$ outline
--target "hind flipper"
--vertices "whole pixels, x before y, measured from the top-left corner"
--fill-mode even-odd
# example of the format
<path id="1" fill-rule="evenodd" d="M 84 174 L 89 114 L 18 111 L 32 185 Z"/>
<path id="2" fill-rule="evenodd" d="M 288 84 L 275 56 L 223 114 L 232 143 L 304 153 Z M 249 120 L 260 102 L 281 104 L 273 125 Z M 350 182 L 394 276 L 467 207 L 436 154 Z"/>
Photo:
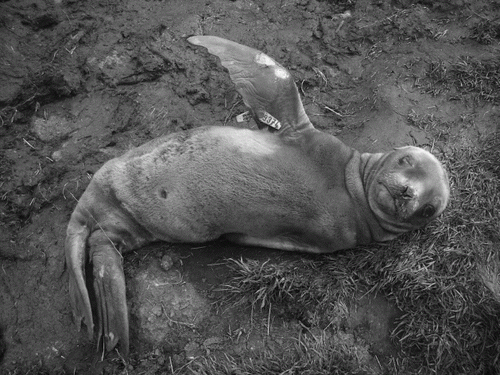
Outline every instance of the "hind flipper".
<path id="1" fill-rule="evenodd" d="M 250 108 L 257 124 L 262 123 L 275 129 L 281 134 L 294 137 L 298 132 L 314 128 L 305 112 L 296 86 L 292 76 L 287 70 L 273 59 L 260 51 L 225 39 L 213 36 L 193 36 L 188 38 L 189 43 L 207 48 L 210 53 L 218 57 L 224 67 L 228 69 L 230 76 L 238 91 L 242 95 L 244 103 Z"/>
<path id="2" fill-rule="evenodd" d="M 69 277 L 69 291 L 70 301 L 75 321 L 79 330 L 83 319 L 88 329 L 89 338 L 92 339 L 94 326 L 93 322 L 91 306 L 88 291 L 85 282 L 86 246 L 86 242 L 89 236 L 90 231 L 88 227 L 80 223 L 72 217 L 68 226 L 65 247 L 66 265 L 68 269 Z"/>
<path id="3" fill-rule="evenodd" d="M 128 313 L 126 301 L 126 293 L 125 280 L 122 262 L 122 256 L 110 239 L 101 229 L 93 233 L 90 239 L 90 252 L 93 265 L 94 281 L 94 287 L 96 295 L 96 301 L 98 313 L 98 343 L 102 342 L 107 351 L 112 350 L 120 341 L 120 351 L 124 357 L 128 356 L 129 348 L 129 330 Z"/>

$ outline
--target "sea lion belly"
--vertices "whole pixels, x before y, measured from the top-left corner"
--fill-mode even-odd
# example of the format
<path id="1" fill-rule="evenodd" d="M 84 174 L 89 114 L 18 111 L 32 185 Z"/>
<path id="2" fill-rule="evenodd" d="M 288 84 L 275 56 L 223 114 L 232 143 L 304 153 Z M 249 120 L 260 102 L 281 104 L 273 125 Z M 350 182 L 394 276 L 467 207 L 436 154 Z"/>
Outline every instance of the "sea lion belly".
<path id="1" fill-rule="evenodd" d="M 152 143 L 119 158 L 111 168 L 113 188 L 124 209 L 157 238 L 173 242 L 203 242 L 217 238 L 224 234 L 233 232 L 266 235 L 272 235 L 287 227 L 293 227 L 297 223 L 319 215 L 326 185 L 314 164 L 296 147 L 285 145 L 278 138 L 266 133 L 227 127 L 211 127 L 189 132 L 181 136 L 177 134 Z"/>

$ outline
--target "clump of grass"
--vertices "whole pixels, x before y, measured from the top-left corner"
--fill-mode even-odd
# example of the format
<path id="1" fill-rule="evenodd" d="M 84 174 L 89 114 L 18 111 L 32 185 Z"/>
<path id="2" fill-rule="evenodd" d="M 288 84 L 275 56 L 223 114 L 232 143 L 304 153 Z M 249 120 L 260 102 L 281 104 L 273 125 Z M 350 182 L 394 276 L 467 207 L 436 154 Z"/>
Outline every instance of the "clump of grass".
<path id="1" fill-rule="evenodd" d="M 481 279 L 484 284 L 490 291 L 493 298 L 500 304 L 500 254 L 489 253 L 488 258 L 484 260 L 484 263 L 478 265 L 478 272 Z"/>
<path id="2" fill-rule="evenodd" d="M 486 19 L 482 19 L 471 27 L 471 39 L 476 40 L 478 43 L 487 45 L 492 43 L 496 40 L 500 39 L 500 23 Z"/>
<path id="3" fill-rule="evenodd" d="M 442 61 L 433 62 L 429 63 L 426 75 L 427 83 L 423 85 L 423 89 L 434 96 L 451 91 L 458 100 L 464 97 L 469 97 L 475 101 L 479 100 L 489 102 L 496 103 L 500 103 L 500 59 L 478 60 L 469 56 L 463 56 L 457 62 L 449 64 Z"/>
<path id="4" fill-rule="evenodd" d="M 9 375 L 62 375 L 66 373 L 62 370 L 55 370 L 57 371 L 47 369 L 41 365 L 32 365 L 28 367 L 27 365 L 21 365 L 20 367 L 12 370 L 6 370 L 6 372 L 2 372 L 2 374 Z"/>
<path id="5" fill-rule="evenodd" d="M 344 318 L 347 313 L 347 306 L 353 298 L 358 287 L 351 275 L 344 271 L 343 262 L 349 262 L 349 258 L 343 258 L 337 262 L 339 268 L 332 270 L 328 261 L 321 261 L 305 259 L 275 263 L 252 260 L 240 260 L 228 259 L 228 265 L 232 270 L 233 276 L 228 284 L 223 285 L 220 289 L 227 292 L 234 305 L 249 303 L 262 309 L 271 306 L 280 306 L 284 315 L 304 321 L 308 324 L 327 326 L 333 322 L 338 322 Z M 336 277 L 332 277 L 333 272 Z"/>
<path id="6" fill-rule="evenodd" d="M 424 91 L 434 96 L 437 96 L 444 92 L 449 91 L 449 82 L 447 76 L 448 70 L 448 66 L 444 62 L 441 61 L 431 62 L 427 66 L 425 78 L 429 81 L 423 84 L 422 85 L 418 79 L 417 86 L 423 87 Z"/>
<path id="7" fill-rule="evenodd" d="M 392 333 L 393 339 L 400 342 L 404 355 L 404 367 L 394 370 L 405 373 L 474 374 L 500 373 L 500 260 L 498 254 L 500 239 L 499 211 L 500 207 L 500 135 L 496 134 L 483 141 L 480 147 L 452 147 L 442 159 L 447 160 L 452 194 L 450 206 L 440 218 L 421 230 L 410 233 L 384 247 L 380 245 L 341 253 L 318 261 L 309 260 L 274 265 L 267 263 L 234 261 L 236 276 L 228 289 L 254 303 L 260 304 L 284 302 L 289 305 L 314 306 L 331 318 L 335 315 L 329 306 L 368 288 L 373 292 L 382 293 L 395 303 L 402 312 Z"/>
<path id="8" fill-rule="evenodd" d="M 346 345 L 326 330 L 305 334 L 297 339 L 295 346 L 289 350 L 276 352 L 270 349 L 251 355 L 247 354 L 239 356 L 235 356 L 227 354 L 217 356 L 213 355 L 196 359 L 187 366 L 189 373 L 204 375 L 252 375 L 257 374 L 276 375 L 285 374 L 318 375 L 368 375 L 378 373 L 366 365 L 360 363 L 360 353 L 353 349 L 352 345 Z"/>
<path id="9" fill-rule="evenodd" d="M 444 142 L 448 141 L 450 134 L 450 130 L 453 126 L 453 122 L 444 121 L 439 119 L 433 114 L 425 114 L 419 115 L 412 109 L 407 116 L 408 123 L 422 130 L 428 134 L 431 134 L 436 140 Z"/>

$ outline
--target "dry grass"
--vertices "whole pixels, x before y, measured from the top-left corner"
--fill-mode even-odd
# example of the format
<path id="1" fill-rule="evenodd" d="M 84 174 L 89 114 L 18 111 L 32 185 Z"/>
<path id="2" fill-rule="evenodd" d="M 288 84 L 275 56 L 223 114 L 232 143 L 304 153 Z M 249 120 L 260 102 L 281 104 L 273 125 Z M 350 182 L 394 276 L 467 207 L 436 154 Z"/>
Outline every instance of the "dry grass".
<path id="1" fill-rule="evenodd" d="M 476 102 L 483 101 L 495 103 L 500 102 L 500 59 L 479 60 L 469 56 L 462 56 L 457 62 L 451 63 L 447 63 L 440 61 L 430 62 L 426 73 L 425 82 L 421 86 L 425 91 L 435 96 L 445 93 L 450 93 L 452 97 L 458 99 L 469 98 Z"/>
<path id="2" fill-rule="evenodd" d="M 498 19 L 493 21 L 484 18 L 474 24 L 471 28 L 471 39 L 475 40 L 481 44 L 491 44 L 500 38 L 500 22 L 498 22 Z"/>
<path id="3" fill-rule="evenodd" d="M 298 338 L 293 349 L 276 352 L 270 349 L 253 354 L 249 353 L 239 356 L 226 354 L 215 356 L 202 357 L 190 363 L 187 368 L 188 374 L 207 375 L 254 375 L 258 374 L 275 375 L 289 374 L 294 375 L 367 375 L 376 373 L 369 366 L 360 365 L 358 357 L 359 355 L 353 347 L 342 343 L 337 340 L 327 330 L 321 330 L 314 333 L 310 332 Z"/>
<path id="4" fill-rule="evenodd" d="M 451 129 L 456 125 L 454 121 L 444 121 L 437 118 L 433 113 L 419 114 L 412 110 L 407 114 L 407 119 L 408 123 L 422 130 L 433 137 L 437 141 L 447 143 L 450 137 L 451 133 Z"/>
<path id="5" fill-rule="evenodd" d="M 254 260 L 235 260 L 231 259 L 227 262 L 234 273 L 230 283 L 221 287 L 234 305 L 249 303 L 261 309 L 265 309 L 270 305 L 278 305 L 282 306 L 283 315 L 296 318 L 308 324 L 324 327 L 330 325 L 333 321 L 338 322 L 344 317 L 347 312 L 346 306 L 353 300 L 355 292 L 359 289 L 354 277 L 348 273 L 350 257 L 343 257 L 335 260 L 335 268 L 332 270 L 332 263 L 328 260 L 323 261 L 303 259 L 295 261 L 286 261 L 278 263 L 262 262 Z"/>

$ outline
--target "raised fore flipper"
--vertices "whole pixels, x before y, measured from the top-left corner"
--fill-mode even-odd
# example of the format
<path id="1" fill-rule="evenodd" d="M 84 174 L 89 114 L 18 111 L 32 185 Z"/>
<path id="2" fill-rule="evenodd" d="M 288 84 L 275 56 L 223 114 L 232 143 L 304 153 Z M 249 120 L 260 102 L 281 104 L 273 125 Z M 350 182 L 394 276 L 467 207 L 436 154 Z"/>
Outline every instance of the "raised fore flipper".
<path id="1" fill-rule="evenodd" d="M 269 130 L 274 129 L 283 135 L 292 137 L 305 130 L 314 128 L 305 112 L 296 86 L 292 76 L 287 70 L 273 59 L 260 51 L 216 36 L 193 36 L 188 38 L 189 43 L 207 48 L 210 53 L 218 57 L 224 67 L 228 69 L 231 78 L 235 85 L 238 92 L 242 95 L 244 103 L 249 107 L 259 128 L 267 125 Z"/>

